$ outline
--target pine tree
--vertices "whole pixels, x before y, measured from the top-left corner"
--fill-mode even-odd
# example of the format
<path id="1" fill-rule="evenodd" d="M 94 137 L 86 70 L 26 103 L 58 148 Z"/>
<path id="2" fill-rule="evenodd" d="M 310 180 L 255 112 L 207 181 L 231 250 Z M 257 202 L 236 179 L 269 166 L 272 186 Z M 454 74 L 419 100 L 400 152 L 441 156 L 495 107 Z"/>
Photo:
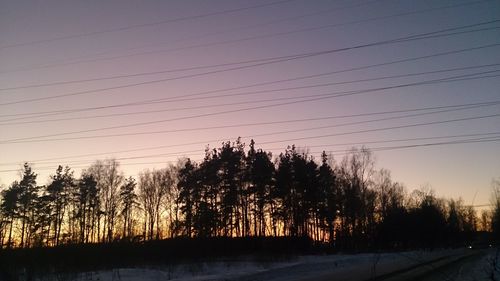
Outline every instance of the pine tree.
<path id="1" fill-rule="evenodd" d="M 72 193 L 73 189 L 76 185 L 73 173 L 69 167 L 57 166 L 56 174 L 51 176 L 52 181 L 46 188 L 52 207 L 49 209 L 53 212 L 49 216 L 53 224 L 53 245 L 60 245 L 61 233 L 66 213 L 72 197 Z"/>
<path id="2" fill-rule="evenodd" d="M 9 226 L 8 234 L 7 247 L 10 248 L 13 246 L 12 234 L 13 230 L 14 221 L 19 215 L 19 203 L 20 189 L 19 182 L 14 181 L 8 189 L 2 191 L 1 195 L 2 197 L 2 202 L 0 206 L 0 209 L 4 218 L 6 222 Z M 2 243 L 3 246 L 3 240 Z"/>
<path id="3" fill-rule="evenodd" d="M 84 173 L 78 183 L 78 190 L 76 196 L 77 211 L 76 211 L 79 229 L 79 239 L 80 243 L 88 243 L 91 235 L 94 231 L 95 228 L 96 214 L 99 204 L 99 200 L 97 196 L 98 192 L 97 187 L 97 182 L 94 178 L 93 175 Z"/>
<path id="4" fill-rule="evenodd" d="M 334 241 L 334 235 L 335 223 L 339 209 L 339 192 L 336 181 L 336 177 L 332 168 L 328 163 L 328 157 L 323 150 L 322 157 L 322 164 L 319 168 L 318 179 L 319 188 L 318 197 L 318 207 L 319 215 L 322 221 L 324 221 L 328 235 L 329 242 L 333 245 Z"/>
<path id="5" fill-rule="evenodd" d="M 180 206 L 180 211 L 183 216 L 183 224 L 182 222 L 183 229 L 182 234 L 188 237 L 192 237 L 193 231 L 193 225 L 194 215 L 196 210 L 199 205 L 200 195 L 201 194 L 197 176 L 197 169 L 196 162 L 194 165 L 189 158 L 188 158 L 183 167 L 179 170 L 178 177 L 178 181 L 177 185 L 179 190 L 179 196 L 177 200 Z"/>
<path id="6" fill-rule="evenodd" d="M 19 183 L 19 195 L 18 199 L 19 205 L 19 217 L 21 221 L 21 229 L 20 246 L 22 247 L 29 246 L 29 241 L 30 229 L 31 225 L 34 221 L 33 216 L 35 212 L 35 201 L 38 196 L 38 189 L 36 182 L 37 175 L 32 171 L 31 166 L 26 162 L 23 167 L 23 173 L 21 181 Z"/>
<path id="7" fill-rule="evenodd" d="M 272 159 L 272 155 L 261 150 L 256 151 L 254 147 L 254 142 L 252 139 L 247 157 L 247 176 L 250 184 L 249 191 L 252 197 L 253 206 L 252 210 L 253 214 L 253 219 L 254 235 L 259 236 L 266 236 L 266 210 L 270 204 L 270 193 L 273 182 L 275 167 L 271 160 Z"/>
<path id="8" fill-rule="evenodd" d="M 132 225 L 133 218 L 132 216 L 134 207 L 137 205 L 137 196 L 135 192 L 135 188 L 137 184 L 134 178 L 130 177 L 125 180 L 124 184 L 120 187 L 120 198 L 122 209 L 121 214 L 123 218 L 123 231 L 122 235 L 129 238 L 132 236 L 133 224 Z"/>

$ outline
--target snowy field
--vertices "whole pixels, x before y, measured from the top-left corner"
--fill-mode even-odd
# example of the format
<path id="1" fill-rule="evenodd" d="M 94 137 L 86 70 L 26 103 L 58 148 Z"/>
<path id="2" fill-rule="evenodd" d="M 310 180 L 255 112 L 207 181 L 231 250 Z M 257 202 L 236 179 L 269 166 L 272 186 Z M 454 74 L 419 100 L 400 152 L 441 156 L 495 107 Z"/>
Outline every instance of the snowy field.
<path id="1" fill-rule="evenodd" d="M 492 249 L 486 250 L 459 249 L 455 250 L 401 252 L 397 253 L 342 255 L 308 256 L 300 256 L 284 261 L 256 261 L 250 258 L 240 258 L 236 260 L 186 264 L 171 266 L 131 268 L 121 268 L 112 270 L 48 276 L 39 280 L 118 281 L 137 281 L 141 280 L 150 281 L 170 280 L 177 281 L 195 280 L 199 281 L 238 280 L 271 280 L 275 281 L 296 280 L 302 281 L 315 280 L 368 280 L 376 277 L 376 280 L 400 280 L 415 279 L 415 276 L 426 276 L 417 280 L 500 280 L 500 272 L 495 272 L 496 251 Z"/>

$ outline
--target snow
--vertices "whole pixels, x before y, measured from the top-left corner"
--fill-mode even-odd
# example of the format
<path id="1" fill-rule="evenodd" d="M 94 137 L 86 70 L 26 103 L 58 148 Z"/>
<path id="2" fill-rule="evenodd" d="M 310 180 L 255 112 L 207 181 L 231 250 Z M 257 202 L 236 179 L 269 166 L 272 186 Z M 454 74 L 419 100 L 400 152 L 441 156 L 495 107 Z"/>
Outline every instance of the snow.
<path id="1" fill-rule="evenodd" d="M 295 280 L 299 281 L 318 280 L 364 280 L 397 271 L 406 271 L 413 266 L 421 270 L 430 269 L 433 265 L 438 266 L 440 262 L 448 261 L 453 258 L 458 261 L 471 253 L 469 249 L 459 249 L 457 250 L 422 251 L 387 253 L 378 254 L 373 253 L 350 255 L 343 254 L 316 256 L 302 256 L 280 261 L 259 261 L 248 257 L 229 260 L 224 260 L 208 262 L 190 263 L 157 267 L 123 268 L 93 272 L 78 273 L 63 277 L 59 276 L 47 277 L 40 280 L 109 281 L 156 281 L 163 280 L 182 281 L 249 280 L 271 280 L 276 281 Z M 495 260 L 496 252 L 492 248 L 486 255 L 480 255 L 472 261 L 460 265 L 459 270 L 439 272 L 440 276 L 453 275 L 453 280 L 492 280 L 492 272 L 496 274 L 494 280 L 500 280 L 500 266 L 499 259 Z M 498 271 L 495 271 L 495 263 Z M 421 267 L 417 265 L 427 264 Z M 411 269 L 408 274 L 412 273 Z"/>

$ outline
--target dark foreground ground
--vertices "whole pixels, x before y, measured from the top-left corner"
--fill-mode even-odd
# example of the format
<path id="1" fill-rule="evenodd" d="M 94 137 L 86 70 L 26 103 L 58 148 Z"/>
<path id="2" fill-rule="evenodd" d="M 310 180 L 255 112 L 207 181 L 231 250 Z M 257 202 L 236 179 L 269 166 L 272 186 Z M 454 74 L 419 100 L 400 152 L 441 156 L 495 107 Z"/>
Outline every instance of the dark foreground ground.
<path id="1" fill-rule="evenodd" d="M 216 281 L 220 280 L 245 281 L 255 280 L 290 281 L 368 280 L 500 280 L 498 253 L 495 248 L 479 249 L 471 249 L 463 248 L 450 250 L 418 251 L 349 254 L 328 252 L 323 246 L 312 244 L 308 239 L 252 239 L 252 241 L 235 239 L 160 241 L 144 244 L 76 245 L 54 248 L 31 249 L 0 252 L 1 280 L 69 280 L 103 281 L 174 280 L 180 281 L 195 280 Z"/>
<path id="2" fill-rule="evenodd" d="M 473 250 L 459 249 L 428 252 L 417 251 L 394 253 L 342 255 L 342 254 L 318 256 L 298 256 L 286 261 L 264 262 L 241 257 L 230 260 L 179 264 L 150 267 L 118 268 L 106 270 L 60 275 L 52 275 L 39 280 L 62 280 L 137 281 L 141 280 L 150 281 L 167 280 L 184 281 L 193 280 L 202 281 L 256 281 L 260 280 L 281 281 L 304 281 L 351 280 L 355 281 L 382 280 L 472 280 L 480 281 L 487 280 L 498 280 L 499 274 L 493 270 L 492 261 L 495 255 L 495 250 Z"/>

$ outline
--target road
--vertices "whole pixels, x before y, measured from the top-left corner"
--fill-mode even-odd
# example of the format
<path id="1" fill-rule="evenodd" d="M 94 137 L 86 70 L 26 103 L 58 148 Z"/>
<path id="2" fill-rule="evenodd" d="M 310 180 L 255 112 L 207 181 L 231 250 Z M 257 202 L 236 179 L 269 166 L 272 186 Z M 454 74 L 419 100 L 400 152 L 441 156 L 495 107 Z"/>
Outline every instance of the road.
<path id="1" fill-rule="evenodd" d="M 408 280 L 439 281 L 454 280 L 458 281 L 489 280 L 492 268 L 488 258 L 492 253 L 492 251 L 482 250 L 477 250 L 463 255 L 455 256 L 445 259 L 398 274 L 382 276 L 373 280 L 388 281 Z"/>
<path id="2" fill-rule="evenodd" d="M 360 281 L 387 281 L 414 280 L 431 281 L 435 280 L 444 281 L 448 280 L 467 281 L 491 280 L 491 257 L 494 253 L 493 249 L 479 250 L 468 250 L 464 250 L 424 257 L 413 256 L 403 253 L 395 253 L 390 256 L 365 255 L 364 257 L 345 260 L 331 260 L 301 263 L 291 266 L 271 270 L 254 274 L 225 279 L 241 281 L 260 280 L 282 281 L 286 280 L 301 281 L 341 281 L 345 280 Z"/>
<path id="3" fill-rule="evenodd" d="M 140 280 L 211 281 L 337 281 L 384 281 L 417 280 L 430 281 L 434 280 L 445 281 L 473 281 L 500 280 L 500 262 L 496 263 L 498 270 L 494 279 L 490 277 L 493 272 L 492 260 L 496 255 L 496 249 L 481 249 L 475 250 L 462 248 L 451 250 L 398 252 L 377 254 L 377 253 L 302 256 L 279 262 L 252 262 L 248 260 L 216 262 L 199 264 L 197 268 L 196 264 L 165 268 L 128 268 L 103 271 L 83 275 L 75 279 L 68 278 L 65 280 L 136 281 Z"/>

